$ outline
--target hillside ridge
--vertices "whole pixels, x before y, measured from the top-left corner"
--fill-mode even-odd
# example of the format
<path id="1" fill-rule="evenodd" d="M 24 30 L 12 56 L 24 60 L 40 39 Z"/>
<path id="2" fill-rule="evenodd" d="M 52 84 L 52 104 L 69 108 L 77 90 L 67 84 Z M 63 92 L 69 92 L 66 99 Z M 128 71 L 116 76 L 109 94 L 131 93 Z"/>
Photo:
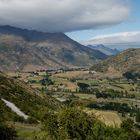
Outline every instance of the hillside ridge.
<path id="1" fill-rule="evenodd" d="M 115 56 L 109 58 L 96 64 L 91 67 L 92 70 L 94 70 L 102 72 L 108 72 L 112 69 L 113 70 L 118 71 L 122 73 L 130 71 L 135 72 L 140 72 L 140 49 L 128 49 Z"/>
<path id="2" fill-rule="evenodd" d="M 69 37 L 62 33 L 47 33 L 30 30 L 22 29 L 9 26 L 0 26 L 0 66 L 1 64 L 0 70 L 3 71 L 16 71 L 20 70 L 25 71 L 32 71 L 40 69 L 57 69 L 61 68 L 82 67 L 88 67 L 92 66 L 95 62 L 99 60 L 106 59 L 107 55 L 97 50 L 94 50 L 90 48 L 88 48 L 69 38 Z"/>

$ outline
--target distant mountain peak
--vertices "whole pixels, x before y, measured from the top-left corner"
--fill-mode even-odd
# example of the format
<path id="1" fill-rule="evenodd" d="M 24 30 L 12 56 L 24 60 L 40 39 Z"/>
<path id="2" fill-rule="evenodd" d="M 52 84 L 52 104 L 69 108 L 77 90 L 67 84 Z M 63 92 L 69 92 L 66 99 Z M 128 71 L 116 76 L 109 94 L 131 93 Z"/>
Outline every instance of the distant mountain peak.
<path id="1" fill-rule="evenodd" d="M 53 37 L 58 38 L 62 38 L 60 39 L 65 38 L 63 39 L 68 38 L 64 33 L 50 33 L 42 32 L 34 30 L 22 29 L 23 28 L 13 27 L 9 25 L 3 25 L 5 26 L 0 26 L 0 33 L 5 34 L 10 34 L 23 37 L 25 40 L 30 41 L 41 41 L 45 40 L 49 38 L 49 39 L 51 38 L 55 38 Z"/>
<path id="2" fill-rule="evenodd" d="M 87 46 L 93 49 L 98 50 L 105 54 L 109 56 L 111 55 L 115 55 L 121 52 L 115 48 L 116 49 L 112 49 L 103 45 L 104 44 L 100 44 L 95 46 L 91 45 L 89 45 Z"/>

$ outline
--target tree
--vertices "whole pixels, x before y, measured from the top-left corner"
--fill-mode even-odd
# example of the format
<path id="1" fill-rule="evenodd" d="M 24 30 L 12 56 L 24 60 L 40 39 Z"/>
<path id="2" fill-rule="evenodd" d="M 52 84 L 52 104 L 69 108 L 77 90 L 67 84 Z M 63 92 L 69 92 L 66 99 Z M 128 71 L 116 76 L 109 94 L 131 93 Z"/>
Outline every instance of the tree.
<path id="1" fill-rule="evenodd" d="M 77 84 L 79 88 L 79 91 L 84 92 L 85 92 L 89 91 L 89 87 L 90 87 L 88 84 L 84 83 L 80 83 L 78 82 Z"/>
<path id="2" fill-rule="evenodd" d="M 134 125 L 134 123 L 132 119 L 126 119 L 128 120 L 124 120 L 121 125 L 121 129 L 122 128 L 127 131 L 131 131 Z"/>
<path id="3" fill-rule="evenodd" d="M 136 117 L 136 122 L 140 122 L 140 112 L 137 112 Z"/>
<path id="4" fill-rule="evenodd" d="M 52 138 L 64 140 L 68 139 L 73 140 L 75 139 L 80 140 L 84 140 L 96 137 L 100 137 L 101 136 L 97 134 L 93 131 L 98 131 L 99 128 L 103 129 L 104 127 L 104 125 L 100 122 L 96 120 L 94 116 L 91 117 L 89 116 L 84 112 L 80 110 L 78 110 L 74 108 L 68 108 L 70 107 L 62 109 L 59 113 L 51 113 L 48 115 L 47 113 L 44 120 L 45 128 L 49 134 L 50 134 Z M 96 125 L 98 125 L 97 129 L 96 126 Z M 95 125 L 95 129 L 94 127 Z"/>
<path id="5" fill-rule="evenodd" d="M 44 130 L 43 134 L 44 136 L 43 138 L 41 134 L 41 138 L 38 140 L 45 140 L 46 137 L 52 140 L 139 140 L 140 138 L 139 134 L 135 131 L 133 131 L 133 121 L 130 119 L 126 120 L 122 123 L 121 128 L 115 128 L 107 126 L 99 121 L 98 121 L 94 115 L 89 115 L 81 110 L 80 109 L 76 109 L 72 107 L 65 107 L 67 108 L 63 108 L 60 112 L 47 112 L 43 119 L 44 125 Z"/>
<path id="6" fill-rule="evenodd" d="M 17 138 L 17 134 L 14 128 L 10 127 L 9 127 L 3 123 L 1 121 L 0 123 L 0 140 L 15 140 Z"/>
<path id="7" fill-rule="evenodd" d="M 131 80 L 129 79 L 136 81 L 139 77 L 140 79 L 140 73 L 128 72 L 126 72 L 122 75 L 129 80 Z"/>

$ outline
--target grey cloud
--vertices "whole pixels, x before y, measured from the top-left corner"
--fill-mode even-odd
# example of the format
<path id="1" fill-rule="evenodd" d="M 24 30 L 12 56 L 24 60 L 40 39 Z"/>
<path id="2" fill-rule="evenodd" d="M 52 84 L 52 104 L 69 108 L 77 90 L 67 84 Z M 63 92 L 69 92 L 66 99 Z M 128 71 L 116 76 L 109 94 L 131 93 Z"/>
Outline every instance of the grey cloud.
<path id="1" fill-rule="evenodd" d="M 30 29 L 34 29 L 42 31 L 53 32 L 67 32 L 79 30 L 93 29 L 106 27 L 109 26 L 120 23 L 125 20 L 128 16 L 130 11 L 130 7 L 127 0 L 73 0 L 0 0 L 0 25 L 9 25 Z"/>
<path id="2" fill-rule="evenodd" d="M 127 32 L 117 33 L 105 35 L 102 35 L 96 36 L 91 39 L 84 41 L 81 42 L 82 44 L 87 45 L 93 45 L 104 44 L 106 46 L 120 49 L 121 50 L 129 48 L 140 48 L 140 31 L 134 32 L 135 31 L 131 32 Z"/>

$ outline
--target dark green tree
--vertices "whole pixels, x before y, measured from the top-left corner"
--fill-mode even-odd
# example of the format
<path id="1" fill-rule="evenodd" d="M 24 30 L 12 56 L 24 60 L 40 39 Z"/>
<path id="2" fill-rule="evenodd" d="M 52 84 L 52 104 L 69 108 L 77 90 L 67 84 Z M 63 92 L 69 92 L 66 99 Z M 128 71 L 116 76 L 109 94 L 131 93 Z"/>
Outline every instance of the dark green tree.
<path id="1" fill-rule="evenodd" d="M 127 131 L 129 132 L 132 131 L 134 125 L 134 121 L 131 119 L 126 119 L 128 120 L 124 120 L 121 125 L 121 129 L 122 128 Z"/>
<path id="2" fill-rule="evenodd" d="M 136 117 L 136 122 L 140 122 L 140 112 L 137 112 Z"/>

